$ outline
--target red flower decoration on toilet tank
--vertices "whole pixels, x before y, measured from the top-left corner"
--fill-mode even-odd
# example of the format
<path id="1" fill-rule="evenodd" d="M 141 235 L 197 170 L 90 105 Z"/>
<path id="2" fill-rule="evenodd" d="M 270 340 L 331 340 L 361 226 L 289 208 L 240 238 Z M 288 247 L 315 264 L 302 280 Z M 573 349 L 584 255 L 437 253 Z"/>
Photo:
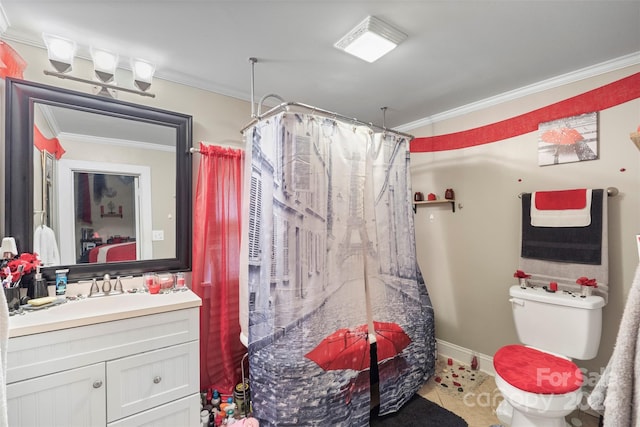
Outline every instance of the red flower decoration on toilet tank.
<path id="1" fill-rule="evenodd" d="M 595 278 L 594 279 L 590 279 L 586 277 L 582 276 L 583 277 L 579 277 L 576 281 L 576 283 L 582 286 L 585 286 L 597 288 L 597 282 Z"/>
<path id="2" fill-rule="evenodd" d="M 515 274 L 514 272 L 514 277 L 517 278 L 530 278 L 531 276 L 532 275 L 528 274 L 521 270 L 516 270 Z"/>

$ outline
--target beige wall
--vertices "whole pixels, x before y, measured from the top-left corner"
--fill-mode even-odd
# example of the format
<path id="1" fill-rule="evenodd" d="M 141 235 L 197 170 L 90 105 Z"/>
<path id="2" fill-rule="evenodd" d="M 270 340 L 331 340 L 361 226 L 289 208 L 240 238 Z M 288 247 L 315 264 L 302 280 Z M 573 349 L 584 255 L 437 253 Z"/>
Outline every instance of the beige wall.
<path id="1" fill-rule="evenodd" d="M 628 136 L 640 123 L 640 99 L 599 112 L 600 156 L 599 160 L 540 167 L 537 163 L 537 136 L 536 132 L 481 146 L 443 152 L 410 154 L 413 191 L 432 192 L 442 198 L 446 188 L 454 188 L 457 202 L 463 205 L 453 213 L 448 205 L 420 206 L 415 216 L 418 259 L 423 272 L 436 314 L 436 334 L 438 338 L 490 356 L 501 346 L 517 341 L 507 292 L 510 285 L 516 284 L 513 274 L 518 265 L 520 238 L 520 206 L 519 193 L 545 189 L 592 188 L 618 187 L 620 195 L 609 199 L 610 299 L 604 310 L 604 328 L 600 351 L 595 360 L 578 363 L 591 371 L 599 371 L 610 357 L 624 305 L 638 261 L 635 237 L 640 231 L 639 200 L 640 196 L 639 153 Z M 637 66 L 542 92 L 465 115 L 408 131 L 417 136 L 430 136 L 465 130 L 512 117 L 582 93 L 640 71 Z M 540 332 L 554 328 L 540 318 Z"/>
<path id="2" fill-rule="evenodd" d="M 639 206 L 640 188 L 638 153 L 628 136 L 640 123 L 640 99 L 600 112 L 600 160 L 544 167 L 537 166 L 537 141 L 535 132 L 506 140 L 477 147 L 438 153 L 415 153 L 411 155 L 413 188 L 417 191 L 437 193 L 441 198 L 446 188 L 453 188 L 462 207 L 453 212 L 445 205 L 438 207 L 420 207 L 415 215 L 418 256 L 436 312 L 436 331 L 438 338 L 491 356 L 501 345 L 517 341 L 507 297 L 507 288 L 515 282 L 512 276 L 517 266 L 519 249 L 519 193 L 542 189 L 616 186 L 621 194 L 609 200 L 610 236 L 610 300 L 604 312 L 604 328 L 601 349 L 597 359 L 583 364 L 590 370 L 599 370 L 610 356 L 624 304 L 638 260 L 634 237 L 640 230 Z M 150 90 L 158 96 L 154 99 L 121 92 L 119 99 L 193 115 L 193 145 L 202 140 L 227 145 L 241 145 L 240 129 L 250 120 L 250 103 L 171 82 L 155 79 Z M 640 67 L 634 67 L 536 94 L 459 117 L 408 131 L 417 136 L 428 136 L 463 130 L 515 116 L 583 92 L 639 71 Z M 91 89 L 88 85 L 45 76 L 42 70 L 48 67 L 45 50 L 12 42 L 11 44 L 28 62 L 25 79 L 86 92 Z M 91 78 L 91 64 L 86 61 L 77 61 L 74 75 Z M 121 69 L 117 79 L 129 86 L 129 73 Z M 541 318 L 541 333 L 555 325 L 545 325 Z M 194 159 L 194 178 L 197 173 L 198 155 Z"/>

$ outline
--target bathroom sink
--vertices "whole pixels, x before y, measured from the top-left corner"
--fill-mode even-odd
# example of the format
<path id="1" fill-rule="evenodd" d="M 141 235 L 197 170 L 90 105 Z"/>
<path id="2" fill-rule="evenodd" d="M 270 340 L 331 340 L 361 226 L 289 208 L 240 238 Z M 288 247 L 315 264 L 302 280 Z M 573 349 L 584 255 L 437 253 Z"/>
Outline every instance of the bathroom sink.
<path id="1" fill-rule="evenodd" d="M 63 329 L 159 313 L 201 306 L 201 300 L 196 294 L 189 290 L 188 291 L 163 294 L 135 293 L 127 293 L 95 298 L 85 298 L 72 300 L 43 309 L 30 311 L 23 314 L 11 316 L 9 320 L 9 337 L 14 337 L 46 332 Z"/>

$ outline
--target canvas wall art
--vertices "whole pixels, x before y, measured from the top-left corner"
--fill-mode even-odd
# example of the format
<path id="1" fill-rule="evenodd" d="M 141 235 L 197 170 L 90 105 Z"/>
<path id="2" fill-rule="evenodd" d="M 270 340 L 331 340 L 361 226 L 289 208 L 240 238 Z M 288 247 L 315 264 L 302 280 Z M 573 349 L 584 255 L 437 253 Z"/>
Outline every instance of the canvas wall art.
<path id="1" fill-rule="evenodd" d="M 540 166 L 550 165 L 598 159 L 598 114 L 593 112 L 538 124 L 538 158 Z"/>

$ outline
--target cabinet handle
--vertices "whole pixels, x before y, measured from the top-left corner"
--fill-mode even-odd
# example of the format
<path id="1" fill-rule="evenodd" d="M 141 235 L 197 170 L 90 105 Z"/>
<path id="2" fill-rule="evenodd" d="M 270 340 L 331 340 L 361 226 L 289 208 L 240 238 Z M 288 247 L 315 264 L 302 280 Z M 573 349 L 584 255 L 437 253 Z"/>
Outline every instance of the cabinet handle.
<path id="1" fill-rule="evenodd" d="M 162 378 L 159 376 L 155 376 L 153 380 L 154 384 L 159 384 L 161 382 Z"/>
<path id="2" fill-rule="evenodd" d="M 100 388 L 103 384 L 102 380 L 97 380 L 93 382 L 93 388 L 97 388 L 96 389 Z"/>

